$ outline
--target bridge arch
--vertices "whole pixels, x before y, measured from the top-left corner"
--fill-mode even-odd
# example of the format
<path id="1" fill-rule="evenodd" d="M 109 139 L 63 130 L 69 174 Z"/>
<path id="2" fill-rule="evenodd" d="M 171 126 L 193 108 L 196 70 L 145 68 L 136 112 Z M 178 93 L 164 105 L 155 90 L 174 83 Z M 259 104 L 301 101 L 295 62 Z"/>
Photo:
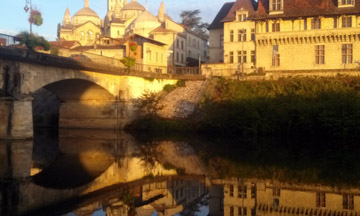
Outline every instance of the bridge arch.
<path id="1" fill-rule="evenodd" d="M 117 127 L 117 120 L 119 108 L 119 100 L 106 89 L 91 81 L 84 79 L 65 79 L 48 84 L 40 89 L 32 93 L 33 99 L 32 107 L 34 119 L 34 127 L 44 127 L 75 128 L 86 128 L 109 129 L 113 129 Z"/>

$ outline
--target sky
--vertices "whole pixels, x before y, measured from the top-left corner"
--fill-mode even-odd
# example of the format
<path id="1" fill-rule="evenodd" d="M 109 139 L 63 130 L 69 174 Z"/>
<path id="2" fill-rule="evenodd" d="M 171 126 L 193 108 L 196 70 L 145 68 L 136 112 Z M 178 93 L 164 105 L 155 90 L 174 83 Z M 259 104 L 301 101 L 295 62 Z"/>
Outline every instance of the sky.
<path id="1" fill-rule="evenodd" d="M 66 8 L 68 6 L 72 17 L 78 10 L 84 7 L 84 0 L 31 0 L 34 7 L 41 11 L 44 21 L 41 27 L 33 26 L 33 32 L 43 36 L 49 40 L 55 40 L 57 33 L 57 24 L 62 22 Z M 26 4 L 26 0 L 0 0 L 0 17 L 2 18 L 0 22 L 0 33 L 15 35 L 22 31 L 29 31 L 30 25 L 29 27 L 28 18 L 29 14 L 24 12 L 24 8 Z M 166 13 L 176 21 L 180 22 L 180 18 L 179 14 L 184 10 L 192 10 L 199 9 L 201 12 L 202 21 L 205 22 L 211 23 L 222 6 L 225 2 L 232 1 L 230 0 L 164 0 L 165 3 Z M 107 10 L 107 0 L 90 0 L 90 6 L 102 19 L 105 17 Z M 161 0 L 148 0 L 148 10 L 157 16 L 161 1 Z M 138 2 L 145 6 L 145 0 L 138 0 Z"/>

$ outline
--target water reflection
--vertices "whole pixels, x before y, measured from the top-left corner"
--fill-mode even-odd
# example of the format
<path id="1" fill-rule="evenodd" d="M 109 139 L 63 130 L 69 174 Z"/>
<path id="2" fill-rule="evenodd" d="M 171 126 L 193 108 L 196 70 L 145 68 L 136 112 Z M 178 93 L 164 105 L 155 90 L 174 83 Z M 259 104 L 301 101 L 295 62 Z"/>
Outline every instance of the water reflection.
<path id="1" fill-rule="evenodd" d="M 265 166 L 243 161 L 256 150 L 241 152 L 235 148 L 229 148 L 233 153 L 229 154 L 223 149 L 210 149 L 208 142 L 203 149 L 199 143 L 193 144 L 182 141 L 158 141 L 140 142 L 129 134 L 95 130 L 61 130 L 57 132 L 41 131 L 34 141 L 3 141 L 0 145 L 0 215 L 104 215 L 108 216 L 129 215 L 175 215 L 250 216 L 275 215 L 338 216 L 360 216 L 360 188 L 355 185 L 330 186 L 324 182 L 293 180 L 296 178 L 276 178 L 286 171 L 272 166 Z M 304 169 L 300 167 L 305 177 L 313 168 Z M 238 155 L 232 158 L 228 155 Z"/>
<path id="2" fill-rule="evenodd" d="M 273 180 L 245 179 L 230 178 L 228 179 L 222 179 L 212 180 L 213 185 L 210 190 L 210 215 L 226 215 L 231 216 L 236 215 L 240 216 L 283 215 L 302 215 L 341 216 L 355 216 L 360 214 L 360 188 L 351 188 L 343 189 L 326 186 L 284 183 Z"/>

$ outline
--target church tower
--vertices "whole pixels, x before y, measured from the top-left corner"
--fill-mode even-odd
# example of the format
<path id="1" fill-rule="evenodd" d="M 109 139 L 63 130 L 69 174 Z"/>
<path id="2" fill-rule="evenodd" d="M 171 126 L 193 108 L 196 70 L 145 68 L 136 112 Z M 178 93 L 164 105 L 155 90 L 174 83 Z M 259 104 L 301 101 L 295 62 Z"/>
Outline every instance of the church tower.
<path id="1" fill-rule="evenodd" d="M 108 0 L 108 16 L 112 16 L 113 12 L 115 11 L 115 7 L 117 3 L 120 5 L 120 8 L 124 7 L 126 5 L 127 1 L 128 0 Z"/>
<path id="2" fill-rule="evenodd" d="M 165 20 L 165 6 L 164 1 L 162 1 L 160 6 L 159 11 L 158 18 L 160 22 L 164 22 Z"/>
<path id="3" fill-rule="evenodd" d="M 63 20 L 63 24 L 64 26 L 70 24 L 71 22 L 71 20 L 69 8 L 67 8 L 65 12 L 65 14 Z"/>

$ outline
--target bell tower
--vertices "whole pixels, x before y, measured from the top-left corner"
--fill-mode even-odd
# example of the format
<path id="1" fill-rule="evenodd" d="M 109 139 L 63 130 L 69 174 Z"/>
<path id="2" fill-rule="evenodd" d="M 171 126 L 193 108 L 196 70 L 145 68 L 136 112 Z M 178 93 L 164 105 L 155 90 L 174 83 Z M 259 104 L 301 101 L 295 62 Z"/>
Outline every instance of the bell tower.
<path id="1" fill-rule="evenodd" d="M 124 7 L 124 5 L 125 5 L 127 1 L 125 0 L 108 0 L 108 16 L 110 12 L 111 14 L 112 16 L 112 14 L 115 10 L 115 7 L 117 3 L 120 5 L 120 8 Z"/>

